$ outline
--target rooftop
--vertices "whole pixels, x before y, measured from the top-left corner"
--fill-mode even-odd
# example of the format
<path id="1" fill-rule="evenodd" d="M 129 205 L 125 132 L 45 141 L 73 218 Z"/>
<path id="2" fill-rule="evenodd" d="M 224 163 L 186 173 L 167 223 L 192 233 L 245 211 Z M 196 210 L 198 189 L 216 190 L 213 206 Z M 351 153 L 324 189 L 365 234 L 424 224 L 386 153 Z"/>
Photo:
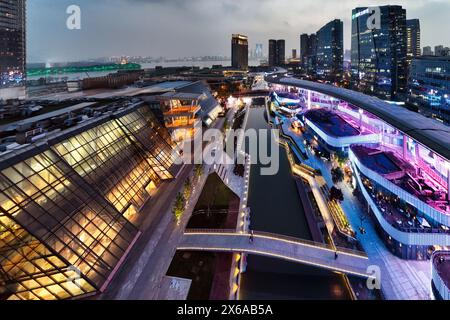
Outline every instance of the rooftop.
<path id="1" fill-rule="evenodd" d="M 450 160 L 450 128 L 432 119 L 427 118 L 420 114 L 410 111 L 405 108 L 391 104 L 378 98 L 366 95 L 362 93 L 329 85 L 298 79 L 290 78 L 275 74 L 267 77 L 266 80 L 270 83 L 274 83 L 282 85 L 295 86 L 329 95 L 348 102 L 376 116 L 390 124 L 409 136 L 448 160 Z"/>
<path id="2" fill-rule="evenodd" d="M 87 130 L 110 120 L 112 115 L 117 116 L 121 116 L 132 112 L 144 104 L 141 102 L 136 103 L 126 102 L 122 104 L 112 104 L 106 107 L 100 115 L 89 117 L 83 121 L 73 123 L 73 125 L 65 127 L 49 127 L 40 138 L 25 144 L 11 143 L 5 152 L 0 152 L 0 167 L 8 167 L 10 164 L 10 159 L 24 155 L 37 153 L 42 148 L 46 148 L 50 140 L 51 141 L 60 141 L 66 138 Z"/>
<path id="3" fill-rule="evenodd" d="M 355 155 L 365 166 L 374 171 L 382 175 L 388 175 L 400 172 L 414 170 L 406 163 L 404 163 L 399 159 L 392 153 L 387 152 L 358 145 L 350 147 Z"/>
<path id="4" fill-rule="evenodd" d="M 5 130 L 12 129 L 16 127 L 19 127 L 23 125 L 35 123 L 48 119 L 56 117 L 73 112 L 81 110 L 85 108 L 90 107 L 96 104 L 92 102 L 84 102 L 86 103 L 81 103 L 71 106 L 65 107 L 61 109 L 57 109 L 57 107 L 54 108 L 58 110 L 48 112 L 32 117 L 20 120 L 5 124 L 0 126 L 0 132 Z"/>
<path id="5" fill-rule="evenodd" d="M 421 57 L 416 57 L 412 60 L 428 60 L 441 61 L 450 62 L 450 56 L 419 56 Z"/>
<path id="6" fill-rule="evenodd" d="M 328 135 L 335 137 L 342 137 L 357 136 L 361 134 L 360 130 L 359 130 L 351 125 L 340 116 L 337 114 L 326 109 L 313 109 L 315 110 L 310 110 L 305 113 L 305 117 L 309 120 L 313 122 L 317 125 Z"/>
<path id="7" fill-rule="evenodd" d="M 161 95 L 160 94 L 159 98 L 164 99 L 168 99 L 173 100 L 171 99 L 178 100 L 199 100 L 206 95 L 202 94 L 196 93 L 173 92 L 168 92 Z"/>

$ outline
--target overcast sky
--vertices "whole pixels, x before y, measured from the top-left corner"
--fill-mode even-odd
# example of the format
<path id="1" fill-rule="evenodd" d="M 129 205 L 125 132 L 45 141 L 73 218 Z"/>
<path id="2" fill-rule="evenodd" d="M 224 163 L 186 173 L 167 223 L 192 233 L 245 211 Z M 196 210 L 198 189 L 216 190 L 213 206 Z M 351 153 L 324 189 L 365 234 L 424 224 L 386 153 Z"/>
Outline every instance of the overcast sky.
<path id="1" fill-rule="evenodd" d="M 174 58 L 178 57 L 208 55 L 230 55 L 231 33 L 240 33 L 248 35 L 250 47 L 254 49 L 255 43 L 263 43 L 266 56 L 268 38 L 286 39 L 286 49 L 289 56 L 291 49 L 299 47 L 299 34 L 304 33 L 313 33 L 326 23 L 336 18 L 344 20 L 345 47 L 350 49 L 351 17 L 351 10 L 357 6 L 393 4 L 403 5 L 407 10 L 407 19 L 416 18 L 421 19 L 422 37 L 422 46 L 439 44 L 450 45 L 450 0 L 409 0 L 385 1 L 369 0 L 365 1 L 347 0 L 56 0 L 28 0 L 28 61 L 72 61 L 105 56 L 137 55 Z M 82 29 L 69 31 L 66 27 L 66 8 L 72 4 L 80 5 L 82 12 Z"/>

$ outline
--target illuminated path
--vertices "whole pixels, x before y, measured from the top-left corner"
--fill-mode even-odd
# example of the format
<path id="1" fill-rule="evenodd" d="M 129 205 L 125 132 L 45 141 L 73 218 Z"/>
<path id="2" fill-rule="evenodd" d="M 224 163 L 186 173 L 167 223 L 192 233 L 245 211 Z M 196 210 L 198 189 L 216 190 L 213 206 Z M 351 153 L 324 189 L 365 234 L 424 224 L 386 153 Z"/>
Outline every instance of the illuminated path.
<path id="1" fill-rule="evenodd" d="M 248 234 L 239 234 L 231 230 L 187 230 L 178 246 L 178 250 L 199 251 L 230 252 L 239 253 L 239 252 L 281 259 L 289 261 L 345 273 L 362 277 L 368 277 L 366 271 L 370 264 L 368 258 L 363 253 L 346 249 L 338 248 L 338 258 L 335 259 L 335 251 L 326 245 L 309 241 L 278 235 L 260 232 L 254 232 L 254 243 L 250 243 Z"/>

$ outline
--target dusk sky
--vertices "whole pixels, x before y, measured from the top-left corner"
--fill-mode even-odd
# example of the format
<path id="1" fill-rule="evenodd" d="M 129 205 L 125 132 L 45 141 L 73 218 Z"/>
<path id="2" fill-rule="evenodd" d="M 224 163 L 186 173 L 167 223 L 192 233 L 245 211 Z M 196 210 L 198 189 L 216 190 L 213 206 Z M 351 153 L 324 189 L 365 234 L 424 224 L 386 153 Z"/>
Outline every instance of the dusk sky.
<path id="1" fill-rule="evenodd" d="M 420 18 L 422 33 L 422 46 L 443 44 L 450 47 L 450 0 L 403 0 L 391 1 L 319 0 L 94 0 L 29 0 L 27 5 L 28 15 L 28 62 L 41 62 L 72 61 L 105 56 L 137 55 L 158 57 L 163 56 L 171 58 L 206 55 L 230 55 L 231 33 L 240 33 L 248 35 L 251 49 L 258 43 L 264 44 L 264 54 L 267 55 L 267 43 L 269 38 L 286 39 L 286 52 L 289 57 L 292 48 L 299 50 L 299 34 L 304 33 L 312 33 L 331 20 L 338 18 L 344 21 L 345 48 L 349 49 L 351 28 L 350 23 L 352 9 L 359 6 L 372 5 L 398 4 L 407 9 L 407 19 Z M 71 30 L 66 29 L 66 8 L 72 4 L 80 5 L 82 12 L 82 30 Z"/>

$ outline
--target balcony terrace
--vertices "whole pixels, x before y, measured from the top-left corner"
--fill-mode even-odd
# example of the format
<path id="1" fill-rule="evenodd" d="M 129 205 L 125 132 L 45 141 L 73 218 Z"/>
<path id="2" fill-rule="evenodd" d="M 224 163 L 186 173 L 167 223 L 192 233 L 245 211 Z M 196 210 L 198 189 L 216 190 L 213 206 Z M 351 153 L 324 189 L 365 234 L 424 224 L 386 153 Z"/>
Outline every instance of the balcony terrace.
<path id="1" fill-rule="evenodd" d="M 383 177 L 402 189 L 435 209 L 450 215 L 450 203 L 448 200 L 447 189 L 442 182 L 437 180 L 429 174 L 427 168 L 423 168 L 424 164 L 419 161 L 419 163 L 408 161 L 402 158 L 398 153 L 390 151 L 383 151 L 362 146 L 351 146 L 352 152 L 365 167 L 379 174 Z"/>
<path id="2" fill-rule="evenodd" d="M 398 197 L 386 195 L 381 192 L 376 192 L 372 184 L 369 179 L 365 178 L 363 180 L 363 184 L 369 195 L 380 211 L 384 219 L 392 226 L 399 231 L 409 233 L 433 233 L 450 235 L 450 229 L 442 225 L 439 225 L 431 221 L 429 221 L 425 218 L 417 215 L 411 206 L 405 206 L 400 205 Z"/>
<path id="3" fill-rule="evenodd" d="M 174 129 L 191 128 L 196 126 L 200 120 L 201 119 L 196 118 L 194 119 L 181 119 L 173 120 L 173 119 L 166 122 L 166 128 L 170 129 Z"/>
<path id="4" fill-rule="evenodd" d="M 197 105 L 192 106 L 190 105 L 188 106 L 183 106 L 171 108 L 172 109 L 163 112 L 163 115 L 166 117 L 175 116 L 179 116 L 197 114 L 201 109 L 201 107 Z"/>

